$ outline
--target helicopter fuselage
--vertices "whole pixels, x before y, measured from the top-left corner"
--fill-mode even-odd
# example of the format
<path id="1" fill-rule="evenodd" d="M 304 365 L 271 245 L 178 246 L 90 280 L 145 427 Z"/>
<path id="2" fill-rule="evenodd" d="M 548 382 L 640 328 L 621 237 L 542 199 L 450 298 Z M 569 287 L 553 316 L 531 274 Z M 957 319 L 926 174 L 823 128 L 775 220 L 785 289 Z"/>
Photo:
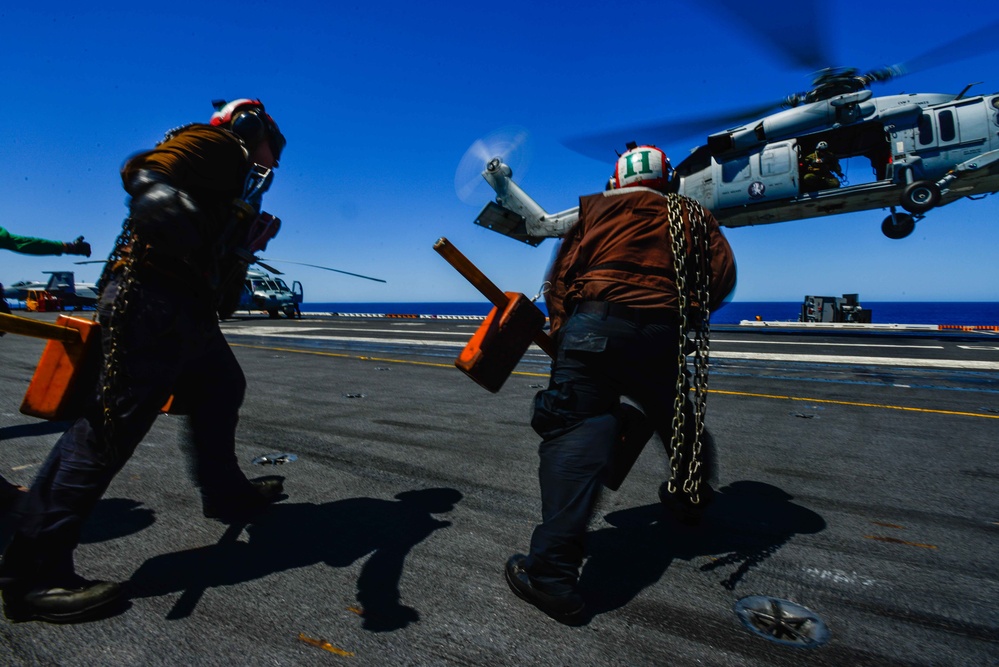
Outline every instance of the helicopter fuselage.
<path id="1" fill-rule="evenodd" d="M 963 197 L 994 192 L 999 189 L 999 101 L 998 95 L 958 99 L 951 95 L 933 94 L 896 95 L 871 99 L 870 91 L 861 91 L 787 110 L 743 126 L 713 135 L 676 167 L 676 190 L 696 199 L 712 211 L 722 225 L 732 227 L 788 221 L 899 205 L 902 192 L 915 181 L 928 181 L 940 189 L 939 206 Z M 802 159 L 821 141 L 825 141 L 840 160 L 860 157 L 870 162 L 873 182 L 805 193 L 801 191 Z"/>
<path id="2" fill-rule="evenodd" d="M 246 278 L 238 309 L 266 311 L 271 318 L 277 318 L 281 312 L 290 318 L 297 317 L 304 293 L 300 282 L 294 281 L 291 290 L 283 280 L 256 269 L 248 269 Z"/>
<path id="3" fill-rule="evenodd" d="M 801 105 L 712 135 L 676 167 L 671 184 L 674 191 L 700 201 L 726 227 L 768 224 L 883 208 L 891 210 L 881 228 L 891 239 L 907 236 L 927 211 L 965 197 L 976 197 L 999 192 L 999 94 L 966 98 L 944 94 L 916 94 L 873 97 L 871 90 L 860 90 Z M 577 207 L 550 215 L 513 182 L 509 167 L 496 158 L 488 163 L 483 175 L 498 195 L 480 214 L 475 223 L 535 246 L 547 237 L 562 237 L 578 219 Z M 824 141 L 838 160 L 860 159 L 871 168 L 869 181 L 816 190 L 804 187 L 805 157 Z M 909 213 L 895 212 L 898 205 Z"/>

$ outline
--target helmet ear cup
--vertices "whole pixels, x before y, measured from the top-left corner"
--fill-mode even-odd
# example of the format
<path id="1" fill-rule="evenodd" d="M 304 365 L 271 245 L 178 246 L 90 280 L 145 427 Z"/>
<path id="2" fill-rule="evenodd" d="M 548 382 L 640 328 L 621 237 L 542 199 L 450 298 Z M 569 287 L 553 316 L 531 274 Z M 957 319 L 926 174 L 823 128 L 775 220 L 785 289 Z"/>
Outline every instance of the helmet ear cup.
<path id="1" fill-rule="evenodd" d="M 267 129 L 265 122 L 255 110 L 240 111 L 234 116 L 230 124 L 231 131 L 238 136 L 252 149 L 266 137 Z"/>

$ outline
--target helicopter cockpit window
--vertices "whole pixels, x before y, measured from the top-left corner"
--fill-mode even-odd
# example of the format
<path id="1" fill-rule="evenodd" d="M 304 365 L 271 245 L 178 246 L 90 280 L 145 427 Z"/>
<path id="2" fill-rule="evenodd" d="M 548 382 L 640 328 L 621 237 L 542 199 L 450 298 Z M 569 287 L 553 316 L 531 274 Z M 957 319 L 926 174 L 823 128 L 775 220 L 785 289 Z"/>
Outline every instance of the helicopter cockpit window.
<path id="1" fill-rule="evenodd" d="M 278 278 L 275 280 L 277 284 L 279 289 L 282 291 L 290 291 L 285 283 L 282 279 Z"/>
<path id="2" fill-rule="evenodd" d="M 746 156 L 732 159 L 722 163 L 722 179 L 724 183 L 730 183 L 748 179 L 752 173 L 750 156 Z"/>

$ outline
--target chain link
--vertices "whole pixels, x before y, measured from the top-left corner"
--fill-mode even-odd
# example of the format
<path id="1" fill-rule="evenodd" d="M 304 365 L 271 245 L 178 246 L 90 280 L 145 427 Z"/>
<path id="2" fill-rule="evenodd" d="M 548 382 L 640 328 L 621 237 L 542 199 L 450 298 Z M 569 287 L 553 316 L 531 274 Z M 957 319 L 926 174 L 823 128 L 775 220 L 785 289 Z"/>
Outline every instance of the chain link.
<path id="1" fill-rule="evenodd" d="M 531 302 L 537 302 L 540 298 L 544 296 L 550 291 L 552 286 L 551 281 L 544 281 L 539 289 L 539 291 L 532 299 L 531 297 Z"/>
<path id="2" fill-rule="evenodd" d="M 681 195 L 671 193 L 668 197 L 670 233 L 680 316 L 680 327 L 677 363 L 678 367 L 670 449 L 670 476 L 667 489 L 672 494 L 682 490 L 692 504 L 699 504 L 702 460 L 701 454 L 708 385 L 710 294 L 710 239 L 702 207 L 695 201 Z M 692 342 L 694 352 L 692 389 L 694 396 L 693 404 L 694 430 L 688 462 L 683 461 L 687 443 L 685 404 L 688 392 L 685 380 L 687 376 L 687 344 Z M 688 221 L 692 247 L 688 249 L 684 219 L 685 213 Z M 691 319 L 694 304 L 700 310 L 699 317 Z M 686 477 L 678 487 L 683 471 L 686 464 Z"/>
<path id="3" fill-rule="evenodd" d="M 134 236 L 132 218 L 128 217 L 124 223 L 98 283 L 98 294 L 102 293 L 117 272 L 117 291 L 107 321 L 108 348 L 104 352 L 102 393 L 103 439 L 102 454 L 113 461 L 117 454 L 114 443 L 115 421 L 113 398 L 125 385 L 127 379 L 121 368 L 121 358 L 124 347 L 121 323 L 130 305 L 130 298 L 135 282 L 135 270 L 141 250 Z"/>

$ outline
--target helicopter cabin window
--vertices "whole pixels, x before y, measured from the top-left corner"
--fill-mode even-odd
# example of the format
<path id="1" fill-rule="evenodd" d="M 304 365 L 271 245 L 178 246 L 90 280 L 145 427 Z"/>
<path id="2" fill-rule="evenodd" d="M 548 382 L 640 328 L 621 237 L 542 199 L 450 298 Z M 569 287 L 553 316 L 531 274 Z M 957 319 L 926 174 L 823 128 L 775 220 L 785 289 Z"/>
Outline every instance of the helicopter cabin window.
<path id="1" fill-rule="evenodd" d="M 943 142 L 952 142 L 956 137 L 956 126 L 953 111 L 949 110 L 940 111 L 938 118 L 940 129 L 940 140 Z"/>
<path id="2" fill-rule="evenodd" d="M 789 172 L 792 166 L 791 153 L 789 146 L 785 145 L 771 146 L 764 150 L 761 156 L 761 176 L 768 176 L 779 175 Z"/>
<path id="3" fill-rule="evenodd" d="M 732 159 L 722 163 L 722 179 L 724 183 L 730 183 L 748 179 L 752 175 L 750 156 L 745 156 Z"/>
<path id="4" fill-rule="evenodd" d="M 924 114 L 919 119 L 918 131 L 919 143 L 922 146 L 930 145 L 934 143 L 933 123 L 931 117 Z"/>

